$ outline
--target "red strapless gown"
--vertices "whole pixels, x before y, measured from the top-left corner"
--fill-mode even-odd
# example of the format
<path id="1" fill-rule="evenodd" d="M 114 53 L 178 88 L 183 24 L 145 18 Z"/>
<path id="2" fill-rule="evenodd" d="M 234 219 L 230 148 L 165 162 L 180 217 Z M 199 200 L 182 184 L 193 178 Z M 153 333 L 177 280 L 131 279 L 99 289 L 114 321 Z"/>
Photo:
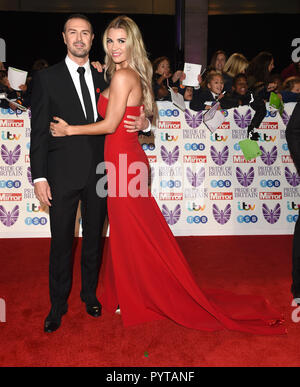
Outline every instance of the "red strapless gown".
<path id="1" fill-rule="evenodd" d="M 115 197 L 108 195 L 108 214 L 110 226 L 110 236 L 105 247 L 101 276 L 100 299 L 104 308 L 114 313 L 119 303 L 124 326 L 128 326 L 155 320 L 167 318 L 186 327 L 200 330 L 213 331 L 225 329 L 270 335 L 286 333 L 280 314 L 265 300 L 258 296 L 240 296 L 224 291 L 204 291 L 199 288 L 189 267 L 178 245 L 155 200 L 150 193 L 148 197 L 124 197 L 124 187 L 120 187 L 118 180 L 119 172 L 128 184 L 135 175 L 124 172 L 124 167 L 119 164 L 119 154 L 127 158 L 127 165 L 137 161 L 142 162 L 148 166 L 148 159 L 139 143 L 137 134 L 127 132 L 122 121 L 114 134 L 106 136 L 105 147 L 105 161 L 115 164 L 117 175 L 117 194 L 119 189 L 123 192 Z M 104 119 L 108 100 L 101 95 L 98 104 L 99 113 Z M 127 107 L 125 115 L 139 115 L 139 107 Z M 110 178 L 108 174 L 108 185 L 110 188 Z M 149 178 L 145 175 L 146 183 Z"/>

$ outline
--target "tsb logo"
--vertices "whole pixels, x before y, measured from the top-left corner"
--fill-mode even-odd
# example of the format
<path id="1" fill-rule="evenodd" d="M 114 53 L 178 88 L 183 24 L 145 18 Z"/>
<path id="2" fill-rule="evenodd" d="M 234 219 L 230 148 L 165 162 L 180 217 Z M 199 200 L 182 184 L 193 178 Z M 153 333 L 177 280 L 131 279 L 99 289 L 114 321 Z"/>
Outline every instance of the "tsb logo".
<path id="1" fill-rule="evenodd" d="M 244 216 L 241 216 L 241 215 L 237 217 L 237 221 L 240 223 L 257 223 L 258 219 L 256 215 L 248 216 L 249 215 Z"/>
<path id="2" fill-rule="evenodd" d="M 166 109 L 168 110 L 161 109 L 159 112 L 159 116 L 164 117 L 178 117 L 179 115 L 180 114 L 178 109 L 170 110 L 172 109 Z"/>
<path id="3" fill-rule="evenodd" d="M 203 217 L 198 216 L 192 217 L 194 216 L 189 216 L 187 219 L 187 223 L 191 224 L 195 223 L 196 224 L 202 223 L 203 224 L 207 223 L 208 219 L 206 216 L 201 216 Z"/>
<path id="4" fill-rule="evenodd" d="M 10 180 L 6 181 L 2 180 L 1 182 L 0 180 L 0 188 L 4 188 L 13 189 L 13 188 L 17 189 L 21 187 L 21 182 L 18 180 L 14 181 Z"/>
<path id="5" fill-rule="evenodd" d="M 174 180 L 168 180 L 170 181 L 163 180 L 160 184 L 162 188 L 180 188 L 181 186 L 181 181 L 177 180 L 173 181 Z"/>
<path id="6" fill-rule="evenodd" d="M 275 118 L 277 114 L 277 111 L 267 111 L 266 114 L 265 118 L 266 117 L 270 117 Z"/>
<path id="7" fill-rule="evenodd" d="M 197 144 L 198 143 L 186 143 L 184 146 L 185 150 L 190 151 L 190 150 L 195 151 L 204 151 L 205 149 L 205 144 L 201 143 Z"/>
<path id="8" fill-rule="evenodd" d="M 36 217 L 32 218 L 28 217 L 25 220 L 25 224 L 28 226 L 34 225 L 35 226 L 41 225 L 43 226 L 47 224 L 47 218 L 43 217 L 40 218 Z"/>
<path id="9" fill-rule="evenodd" d="M 296 223 L 298 219 L 298 215 L 288 215 L 287 218 L 287 222 L 292 223 Z"/>
<path id="10" fill-rule="evenodd" d="M 287 143 L 285 143 L 282 145 L 282 149 L 285 151 L 288 151 L 289 150 L 288 147 Z"/>
<path id="11" fill-rule="evenodd" d="M 272 188 L 273 187 L 280 187 L 280 185 L 281 185 L 279 180 L 262 180 L 260 183 L 261 187 L 265 188 L 266 187 Z"/>
<path id="12" fill-rule="evenodd" d="M 154 151 L 155 149 L 155 145 L 152 143 L 148 144 L 144 143 L 143 145 L 142 143 L 142 149 L 145 151 L 149 150 L 150 151 Z"/>
<path id="13" fill-rule="evenodd" d="M 225 180 L 212 180 L 211 183 L 211 187 L 215 188 L 219 187 L 217 188 L 227 188 L 231 187 L 231 181 L 227 180 L 223 181 Z"/>

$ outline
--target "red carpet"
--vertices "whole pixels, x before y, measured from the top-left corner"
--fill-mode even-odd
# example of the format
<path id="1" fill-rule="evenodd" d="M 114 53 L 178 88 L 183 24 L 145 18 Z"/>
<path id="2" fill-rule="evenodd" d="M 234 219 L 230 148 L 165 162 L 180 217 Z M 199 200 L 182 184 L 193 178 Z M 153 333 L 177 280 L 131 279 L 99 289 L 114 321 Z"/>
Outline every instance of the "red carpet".
<path id="1" fill-rule="evenodd" d="M 180 366 L 300 366 L 300 323 L 292 322 L 291 315 L 295 308 L 291 306 L 290 281 L 292 240 L 292 236 L 236 236 L 234 237 L 182 237 L 177 239 L 199 282 L 203 288 L 223 288 L 238 293 L 263 295 L 284 314 L 288 331 L 287 336 L 269 337 L 226 331 L 211 333 L 192 330 L 179 326 L 170 321 L 159 321 L 124 329 L 119 315 L 111 315 L 104 311 L 101 319 L 94 319 L 86 314 L 84 306 L 79 300 L 80 284 L 80 240 L 77 247 L 75 259 L 73 288 L 69 301 L 69 312 L 63 319 L 61 329 L 50 336 L 43 333 L 43 322 L 49 310 L 48 291 L 48 259 L 49 239 L 1 239 L 0 274 L 0 297 L 6 301 L 6 323 L 0 323 L 0 339 L 1 343 L 0 366 L 154 366 Z"/>

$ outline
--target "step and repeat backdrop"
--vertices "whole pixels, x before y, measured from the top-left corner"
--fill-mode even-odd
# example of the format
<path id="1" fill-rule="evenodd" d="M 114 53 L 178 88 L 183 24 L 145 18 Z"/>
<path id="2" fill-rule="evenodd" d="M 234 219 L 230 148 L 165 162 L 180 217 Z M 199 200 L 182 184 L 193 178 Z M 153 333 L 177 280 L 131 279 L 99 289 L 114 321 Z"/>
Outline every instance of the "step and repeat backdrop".
<path id="1" fill-rule="evenodd" d="M 288 150 L 285 135 L 285 129 L 295 104 L 286 104 L 282 117 L 267 106 L 267 114 L 258 131 L 260 135 L 259 145 L 263 155 L 249 162 L 246 161 L 239 147 L 239 141 L 246 138 L 247 128 L 254 114 L 253 110 L 247 106 L 222 111 L 224 122 L 214 133 L 210 132 L 203 122 L 203 113 L 190 110 L 187 102 L 186 112 L 182 111 L 169 102 L 158 102 L 159 120 L 150 137 L 140 136 L 140 142 L 148 157 L 151 168 L 151 190 L 168 224 L 175 235 L 227 235 L 292 234 L 298 214 L 300 180 Z M 49 218 L 47 208 L 42 208 L 35 197 L 31 176 L 29 155 L 30 141 L 30 111 L 25 112 L 0 109 L 1 148 L 0 167 L 0 238 L 41 237 L 50 237 Z M 76 223 L 76 234 L 81 236 L 80 213 Z"/>

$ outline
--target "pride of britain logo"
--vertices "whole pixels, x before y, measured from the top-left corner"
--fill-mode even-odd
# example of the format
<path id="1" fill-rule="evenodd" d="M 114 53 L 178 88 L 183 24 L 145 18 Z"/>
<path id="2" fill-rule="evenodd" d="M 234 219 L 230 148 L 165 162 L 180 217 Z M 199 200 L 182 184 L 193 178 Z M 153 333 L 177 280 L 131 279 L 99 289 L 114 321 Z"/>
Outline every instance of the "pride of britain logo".
<path id="1" fill-rule="evenodd" d="M 244 115 L 240 113 L 239 113 L 237 109 L 234 109 L 234 120 L 238 127 L 242 128 L 240 129 L 245 129 L 250 125 L 252 117 L 251 110 L 252 109 L 248 109 L 246 113 Z"/>
<path id="2" fill-rule="evenodd" d="M 162 159 L 166 164 L 170 166 L 174 164 L 178 161 L 179 155 L 179 146 L 175 146 L 175 147 L 172 151 L 168 151 L 164 146 L 161 146 L 161 155 Z"/>
<path id="3" fill-rule="evenodd" d="M 236 170 L 236 176 L 238 181 L 242 186 L 246 188 L 250 186 L 253 182 L 255 175 L 254 168 L 252 167 L 247 171 L 249 172 L 243 172 L 243 170 L 239 167 L 237 167 Z"/>
<path id="4" fill-rule="evenodd" d="M 273 225 L 274 224 L 279 220 L 281 213 L 281 207 L 279 203 L 274 207 L 276 208 L 272 209 L 268 209 L 270 208 L 265 204 L 263 204 L 262 209 L 263 214 L 266 221 L 271 224 Z"/>
<path id="5" fill-rule="evenodd" d="M 219 166 L 223 165 L 227 162 L 229 155 L 229 150 L 228 146 L 225 146 L 222 151 L 220 151 L 218 152 L 214 146 L 211 146 L 210 152 L 211 154 L 212 159 L 215 163 L 215 164 Z"/>
<path id="6" fill-rule="evenodd" d="M 18 145 L 12 150 L 10 150 L 4 145 L 2 145 L 1 148 L 1 155 L 2 159 L 7 165 L 11 166 L 15 164 L 19 160 L 21 153 L 21 147 L 22 146 Z"/>
<path id="7" fill-rule="evenodd" d="M 229 204 L 226 206 L 224 210 L 220 209 L 219 208 L 216 204 L 213 204 L 213 214 L 215 221 L 221 225 L 225 225 L 230 219 L 231 215 L 231 205 Z"/>
<path id="8" fill-rule="evenodd" d="M 164 203 L 162 206 L 162 213 L 167 223 L 172 226 L 176 224 L 179 220 L 181 215 L 181 206 L 178 204 L 175 208 L 174 210 L 169 210 L 169 209 Z"/>
<path id="9" fill-rule="evenodd" d="M 188 125 L 193 129 L 195 129 L 199 127 L 201 125 L 202 121 L 202 111 L 197 112 L 196 114 L 192 114 L 187 108 L 185 111 L 185 120 Z"/>
<path id="10" fill-rule="evenodd" d="M 287 167 L 285 167 L 285 176 L 287 181 L 291 186 L 295 188 L 296 187 L 300 184 L 300 178 L 297 172 L 291 172 L 289 168 Z"/>
<path id="11" fill-rule="evenodd" d="M 14 207 L 11 211 L 7 211 L 5 207 L 4 209 L 4 206 L 0 205 L 0 220 L 3 225 L 7 227 L 12 227 L 17 221 L 19 217 L 19 207 L 18 205 Z"/>

